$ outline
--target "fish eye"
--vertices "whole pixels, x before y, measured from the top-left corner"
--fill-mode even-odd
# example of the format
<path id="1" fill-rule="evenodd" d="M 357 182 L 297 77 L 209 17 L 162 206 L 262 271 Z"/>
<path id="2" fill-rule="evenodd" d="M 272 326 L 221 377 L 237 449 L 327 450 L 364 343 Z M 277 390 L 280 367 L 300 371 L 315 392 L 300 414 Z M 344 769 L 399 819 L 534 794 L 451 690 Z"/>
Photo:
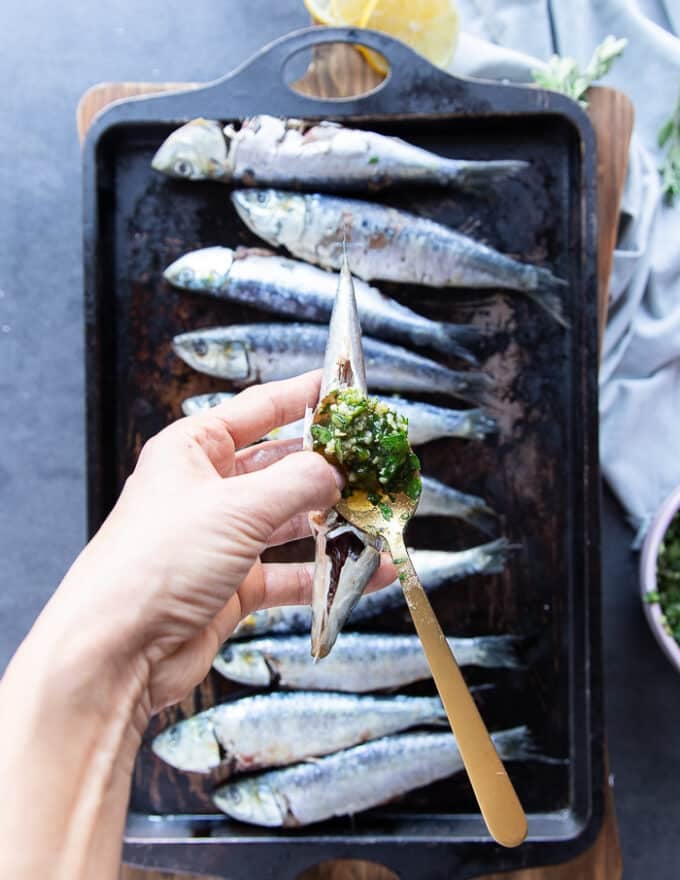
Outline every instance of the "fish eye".
<path id="1" fill-rule="evenodd" d="M 202 357 L 206 356 L 208 352 L 208 346 L 204 339 L 200 338 L 192 342 L 194 352 L 197 356 Z"/>
<path id="2" fill-rule="evenodd" d="M 170 746 L 177 746 L 181 737 L 181 733 L 178 726 L 173 726 L 169 731 L 169 735 L 168 737 Z"/>
<path id="3" fill-rule="evenodd" d="M 193 165 L 188 160 L 182 159 L 178 159 L 174 164 L 173 168 L 175 172 L 178 176 L 185 177 L 190 177 L 193 173 Z"/>
<path id="4" fill-rule="evenodd" d="M 228 790 L 230 799 L 234 804 L 238 804 L 242 799 L 242 795 L 237 787 L 233 787 Z"/>
<path id="5" fill-rule="evenodd" d="M 262 204 L 266 203 L 268 198 L 266 193 L 264 192 L 258 192 L 256 196 L 258 202 Z"/>
<path id="6" fill-rule="evenodd" d="M 225 646 L 221 652 L 221 657 L 224 662 L 229 663 L 233 661 L 233 651 L 231 647 Z"/>
<path id="7" fill-rule="evenodd" d="M 189 267 L 184 267 L 178 274 L 178 281 L 181 283 L 190 283 L 194 278 L 195 274 L 193 269 Z"/>

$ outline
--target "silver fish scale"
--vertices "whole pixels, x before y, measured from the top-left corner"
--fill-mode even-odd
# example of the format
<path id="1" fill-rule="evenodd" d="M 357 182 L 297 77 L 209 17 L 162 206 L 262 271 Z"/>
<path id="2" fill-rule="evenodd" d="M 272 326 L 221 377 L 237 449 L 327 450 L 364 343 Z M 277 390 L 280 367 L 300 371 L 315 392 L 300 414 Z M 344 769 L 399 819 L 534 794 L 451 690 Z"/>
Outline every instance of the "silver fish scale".
<path id="1" fill-rule="evenodd" d="M 407 418 L 410 445 L 417 446 L 442 437 L 454 437 L 474 439 L 481 439 L 499 429 L 493 417 L 479 409 L 455 410 L 393 396 L 383 396 L 377 395 L 377 399 Z M 188 398 L 182 402 L 183 414 L 189 415 L 219 404 L 233 397 L 233 392 L 215 392 Z M 284 439 L 302 436 L 303 420 L 275 429 L 267 435 L 267 439 Z"/>
<path id="2" fill-rule="evenodd" d="M 313 756 L 325 755 L 356 744 L 418 725 L 440 723 L 446 718 L 438 697 L 399 697 L 384 698 L 362 697 L 339 693 L 303 693 L 276 693 L 251 697 L 217 707 L 211 717 L 216 736 L 228 755 L 235 759 L 239 768 L 284 765 Z"/>
<path id="3" fill-rule="evenodd" d="M 240 386 L 292 377 L 323 365 L 328 333 L 324 327 L 305 323 L 275 324 L 262 323 L 251 325 L 245 324 L 211 328 L 182 334 L 173 340 L 175 351 L 188 364 L 201 372 L 229 380 Z M 491 383 L 489 377 L 479 372 L 458 372 L 401 347 L 367 337 L 362 341 L 367 374 L 373 387 L 394 390 L 448 394 L 474 400 L 485 394 Z"/>
<path id="4" fill-rule="evenodd" d="M 268 772 L 223 786 L 215 792 L 214 801 L 219 808 L 234 818 L 260 825 L 281 826 L 307 825 L 336 816 L 356 813 L 382 804 L 409 791 L 455 774 L 464 767 L 454 736 L 449 733 L 414 733 L 387 737 L 322 758 L 315 762 Z M 518 727 L 492 733 L 492 739 L 502 760 L 535 760 L 552 763 L 552 759 L 538 753 L 526 727 Z"/>
<path id="5" fill-rule="evenodd" d="M 226 677 L 244 684 L 266 686 L 277 680 L 282 687 L 303 690 L 327 690 L 358 693 L 394 688 L 431 677 L 431 673 L 418 636 L 406 636 L 347 633 L 339 635 L 333 650 L 323 661 L 316 663 L 310 657 L 308 640 L 303 636 L 291 636 L 283 638 L 263 638 L 245 642 L 225 643 L 215 659 L 213 667 Z M 447 639 L 460 665 L 499 666 L 517 666 L 517 660 L 514 653 L 515 638 L 503 635 Z"/>
<path id="6" fill-rule="evenodd" d="M 303 224 L 286 222 L 288 214 L 283 212 L 276 243 L 283 244 L 293 255 L 326 268 L 339 269 L 343 252 L 342 229 L 346 230 L 348 255 L 355 275 L 367 281 L 373 279 L 422 284 L 435 287 L 502 287 L 510 289 L 530 290 L 535 287 L 536 267 L 518 262 L 485 245 L 431 220 L 377 203 L 318 194 L 304 195 L 275 190 L 266 190 L 272 215 L 280 210 L 280 206 L 298 200 L 304 213 Z M 251 222 L 257 235 L 259 223 L 242 209 L 241 215 L 246 223 Z M 238 194 L 233 197 L 238 208 Z"/>
<path id="7" fill-rule="evenodd" d="M 262 774 L 249 781 L 227 785 L 216 792 L 215 802 L 220 809 L 238 818 L 257 823 L 259 818 L 258 803 L 264 790 L 273 793 L 283 808 L 280 825 L 306 825 L 338 815 L 352 814 L 376 806 L 413 789 L 458 772 L 463 766 L 455 740 L 450 733 L 442 734 L 407 734 L 380 739 L 312 762 Z"/>

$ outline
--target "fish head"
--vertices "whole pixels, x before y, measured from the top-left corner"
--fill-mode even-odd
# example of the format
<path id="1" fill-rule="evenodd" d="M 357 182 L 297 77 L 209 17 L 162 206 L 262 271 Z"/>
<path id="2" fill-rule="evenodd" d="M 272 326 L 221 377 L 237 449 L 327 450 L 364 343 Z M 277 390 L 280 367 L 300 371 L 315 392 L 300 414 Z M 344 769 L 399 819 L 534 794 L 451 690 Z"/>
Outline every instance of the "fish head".
<path id="1" fill-rule="evenodd" d="M 303 236 L 305 225 L 306 203 L 303 195 L 271 189 L 239 189 L 232 192 L 231 196 L 232 202 L 240 218 L 251 231 L 275 247 L 290 241 L 298 240 Z"/>
<path id="2" fill-rule="evenodd" d="M 316 529 L 316 542 L 315 565 L 312 595 L 312 625 L 311 632 L 312 656 L 317 660 L 326 656 L 330 651 L 365 588 L 380 564 L 379 540 L 349 524 L 336 511 L 329 511 Z"/>
<path id="3" fill-rule="evenodd" d="M 170 726 L 155 737 L 151 746 L 153 752 L 164 761 L 179 770 L 199 772 L 207 772 L 221 764 L 220 747 L 215 736 L 211 709 L 196 716 Z"/>
<path id="4" fill-rule="evenodd" d="M 236 645 L 225 643 L 216 656 L 212 665 L 215 670 L 225 677 L 234 681 L 243 682 L 256 686 L 269 686 L 272 681 L 272 672 L 262 652 L 256 648 L 249 647 L 247 643 Z"/>
<path id="5" fill-rule="evenodd" d="M 221 180 L 228 180 L 228 146 L 220 125 L 217 121 L 198 118 L 188 123 L 170 134 L 157 151 L 152 160 L 152 168 L 171 177 L 192 180 L 214 179 Z"/>
<path id="6" fill-rule="evenodd" d="M 193 251 L 182 256 L 165 269 L 163 276 L 169 283 L 178 288 L 195 291 L 217 292 L 226 287 L 234 260 L 234 251 L 229 248 L 217 246 Z"/>
<path id="7" fill-rule="evenodd" d="M 229 337 L 229 327 L 225 328 L 215 328 L 219 332 L 203 331 L 194 331 L 178 335 L 173 340 L 173 349 L 178 356 L 191 367 L 205 374 L 235 381 L 247 381 L 251 376 L 248 348 L 242 339 Z"/>
<path id="8" fill-rule="evenodd" d="M 226 814 L 237 820 L 269 827 L 280 827 L 291 823 L 289 806 L 284 796 L 278 792 L 274 786 L 267 783 L 266 779 L 254 777 L 225 785 L 218 789 L 213 796 L 216 806 Z"/>

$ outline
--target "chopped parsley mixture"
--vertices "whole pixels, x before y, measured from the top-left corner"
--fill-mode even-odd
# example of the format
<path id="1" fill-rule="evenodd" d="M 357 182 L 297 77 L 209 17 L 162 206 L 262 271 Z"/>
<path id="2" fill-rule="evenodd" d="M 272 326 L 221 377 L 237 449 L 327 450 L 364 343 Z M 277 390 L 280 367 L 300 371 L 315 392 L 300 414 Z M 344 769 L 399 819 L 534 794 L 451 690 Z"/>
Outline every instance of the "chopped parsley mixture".
<path id="1" fill-rule="evenodd" d="M 666 630 L 680 644 L 680 513 L 676 513 L 662 539 L 657 558 L 657 592 L 648 593 L 645 600 L 651 603 L 660 603 L 663 615 L 663 623 Z"/>
<path id="2" fill-rule="evenodd" d="M 413 500 L 419 499 L 421 488 L 419 472 L 420 464 L 418 457 L 413 453 L 408 440 L 408 420 L 392 410 L 384 403 L 364 395 L 355 388 L 330 393 L 317 408 L 316 423 L 311 428 L 314 449 L 342 470 L 347 480 L 345 496 L 356 490 L 366 491 L 371 502 L 377 505 L 381 504 L 381 496 L 405 493 Z"/>

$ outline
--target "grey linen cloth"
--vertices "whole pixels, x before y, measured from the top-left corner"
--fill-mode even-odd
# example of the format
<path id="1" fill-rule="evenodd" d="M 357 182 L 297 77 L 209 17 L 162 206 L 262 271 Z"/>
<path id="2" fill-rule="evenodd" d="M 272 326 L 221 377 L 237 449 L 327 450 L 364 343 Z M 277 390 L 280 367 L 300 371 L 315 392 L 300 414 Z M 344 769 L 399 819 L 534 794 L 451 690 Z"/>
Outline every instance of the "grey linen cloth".
<path id="1" fill-rule="evenodd" d="M 609 292 L 610 304 L 600 375 L 600 448 L 603 473 L 636 530 L 636 547 L 642 539 L 658 506 L 680 481 L 680 198 L 672 208 L 662 201 L 658 171 L 662 155 L 657 143 L 657 133 L 674 108 L 680 92 L 680 0 L 458 0 L 463 32 L 449 70 L 454 74 L 519 82 L 531 81 L 531 73 L 555 53 L 574 57 L 584 68 L 594 49 L 608 34 L 628 38 L 628 45 L 606 79 L 606 84 L 624 91 L 634 102 L 636 118 Z"/>

